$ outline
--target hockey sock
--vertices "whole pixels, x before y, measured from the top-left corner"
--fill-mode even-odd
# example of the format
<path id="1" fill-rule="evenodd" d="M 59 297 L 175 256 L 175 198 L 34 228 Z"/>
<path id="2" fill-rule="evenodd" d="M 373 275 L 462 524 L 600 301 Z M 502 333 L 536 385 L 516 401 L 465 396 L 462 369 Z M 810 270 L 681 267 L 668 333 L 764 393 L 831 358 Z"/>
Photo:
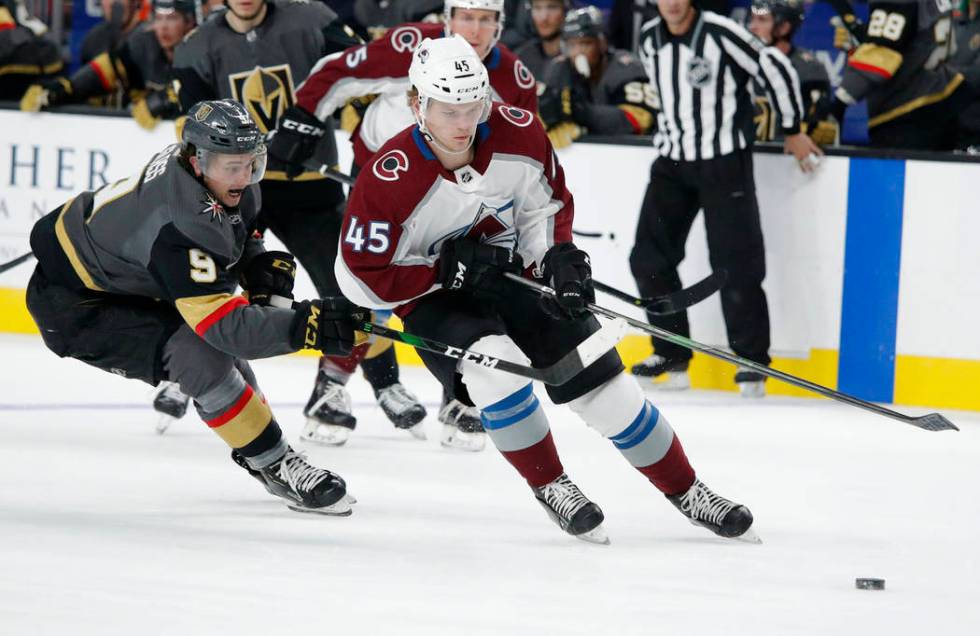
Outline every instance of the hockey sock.
<path id="1" fill-rule="evenodd" d="M 364 358 L 370 346 L 368 342 L 354 347 L 351 354 L 347 356 L 322 356 L 320 359 L 320 369 L 329 377 L 339 383 L 345 385 L 358 365 Z"/>
<path id="2" fill-rule="evenodd" d="M 399 370 L 394 347 L 392 341 L 380 340 L 372 345 L 360 365 L 365 377 L 375 391 L 378 391 L 399 382 Z M 373 355 L 375 347 L 381 348 L 380 352 Z"/>
<path id="3" fill-rule="evenodd" d="M 651 481 L 655 487 L 666 495 L 672 495 L 684 492 L 694 483 L 695 474 L 687 459 L 681 443 L 668 422 L 652 404 L 647 400 L 636 417 L 625 430 L 609 438 L 629 462 Z"/>
<path id="4" fill-rule="evenodd" d="M 535 395 L 531 383 L 516 392 L 482 409 L 481 419 L 488 435 L 500 452 L 515 468 L 531 487 L 542 487 L 559 477 L 564 471 L 555 447 L 547 419 Z"/>

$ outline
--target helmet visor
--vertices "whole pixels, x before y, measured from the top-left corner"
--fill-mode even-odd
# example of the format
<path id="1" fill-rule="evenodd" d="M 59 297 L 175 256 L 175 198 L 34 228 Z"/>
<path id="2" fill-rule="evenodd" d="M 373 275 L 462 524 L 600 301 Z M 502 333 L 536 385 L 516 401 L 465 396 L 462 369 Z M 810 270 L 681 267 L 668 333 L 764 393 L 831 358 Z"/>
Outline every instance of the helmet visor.
<path id="1" fill-rule="evenodd" d="M 235 154 L 221 153 L 200 148 L 195 151 L 199 163 L 200 169 L 208 178 L 223 184 L 240 183 L 256 184 L 264 177 L 267 160 L 266 148 L 264 144 L 259 144 L 252 152 L 241 154 Z"/>

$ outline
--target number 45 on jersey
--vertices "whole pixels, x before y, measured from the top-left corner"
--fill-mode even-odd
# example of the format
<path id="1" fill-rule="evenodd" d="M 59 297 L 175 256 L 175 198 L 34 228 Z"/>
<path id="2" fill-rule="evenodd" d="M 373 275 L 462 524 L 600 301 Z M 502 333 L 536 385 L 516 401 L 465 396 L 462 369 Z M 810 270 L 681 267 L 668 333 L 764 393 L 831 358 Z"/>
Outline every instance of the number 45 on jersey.
<path id="1" fill-rule="evenodd" d="M 390 231 L 390 226 L 389 222 L 372 221 L 365 226 L 356 216 L 350 218 L 350 224 L 344 238 L 345 243 L 351 245 L 354 252 L 359 253 L 366 248 L 370 253 L 383 254 L 391 247 L 389 237 Z M 367 234 L 365 238 L 365 229 Z"/>

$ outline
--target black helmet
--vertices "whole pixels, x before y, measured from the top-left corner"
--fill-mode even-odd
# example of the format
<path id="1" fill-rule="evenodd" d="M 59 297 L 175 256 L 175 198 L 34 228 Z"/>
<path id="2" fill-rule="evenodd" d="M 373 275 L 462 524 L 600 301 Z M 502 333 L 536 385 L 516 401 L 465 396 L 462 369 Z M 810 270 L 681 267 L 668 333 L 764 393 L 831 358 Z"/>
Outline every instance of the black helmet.
<path id="1" fill-rule="evenodd" d="M 567 14 L 562 30 L 562 38 L 585 37 L 590 37 L 597 38 L 604 35 L 604 25 L 603 16 L 600 10 L 592 5 L 574 10 Z"/>
<path id="2" fill-rule="evenodd" d="M 787 23 L 791 26 L 787 37 L 791 37 L 802 22 L 804 18 L 803 0 L 753 0 L 751 7 L 752 12 L 761 15 L 769 14 L 773 15 L 774 27 L 782 23 Z"/>
<path id="3" fill-rule="evenodd" d="M 257 183 L 264 175 L 266 160 L 266 149 L 264 143 L 264 137 L 244 107 L 239 103 L 229 99 L 201 101 L 195 104 L 188 112 L 181 134 L 181 144 L 186 155 L 194 154 L 200 163 L 202 171 L 207 174 L 214 155 L 222 154 L 229 155 L 253 154 L 252 183 Z"/>
<path id="4" fill-rule="evenodd" d="M 182 13 L 192 18 L 195 18 L 195 4 L 194 0 L 153 0 L 152 4 L 154 13 L 169 14 L 175 12 Z"/>

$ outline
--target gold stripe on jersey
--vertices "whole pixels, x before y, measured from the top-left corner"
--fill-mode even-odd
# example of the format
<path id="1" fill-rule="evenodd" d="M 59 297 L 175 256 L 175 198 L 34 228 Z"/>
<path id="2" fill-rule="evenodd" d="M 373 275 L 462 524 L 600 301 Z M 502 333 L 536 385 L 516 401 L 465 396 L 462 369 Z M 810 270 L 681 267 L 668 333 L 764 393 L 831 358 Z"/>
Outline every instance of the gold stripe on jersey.
<path id="1" fill-rule="evenodd" d="M 875 44 L 866 43 L 859 46 L 848 60 L 848 64 L 868 65 L 887 72 L 892 76 L 896 72 L 901 65 L 903 60 L 903 55 L 895 50 Z"/>
<path id="2" fill-rule="evenodd" d="M 958 73 L 953 78 L 941 92 L 925 95 L 905 103 L 891 110 L 869 119 L 868 124 L 869 128 L 877 126 L 895 119 L 904 115 L 912 111 L 941 101 L 949 97 L 960 85 L 964 80 L 964 76 Z"/>
<path id="3" fill-rule="evenodd" d="M 77 252 L 68 235 L 64 225 L 64 217 L 75 199 L 71 198 L 64 206 L 58 216 L 55 226 L 55 231 L 57 239 L 69 262 L 76 274 L 87 289 L 100 292 L 105 291 L 95 283 L 91 276 L 82 263 L 78 256 Z"/>
<path id="4" fill-rule="evenodd" d="M 0 66 L 0 77 L 7 74 L 42 75 L 46 75 L 55 73 L 63 69 L 63 62 L 59 61 L 45 66 L 41 66 L 34 64 L 13 64 Z"/>
<path id="5" fill-rule="evenodd" d="M 176 299 L 175 304 L 176 308 L 188 325 L 196 331 L 198 326 L 216 311 L 237 296 L 228 293 L 213 294 L 180 298 Z"/>
<path id="6" fill-rule="evenodd" d="M 214 430 L 231 448 L 243 448 L 259 437 L 272 420 L 272 413 L 269 407 L 251 387 L 247 387 L 240 399 L 227 410 L 225 414 L 207 422 L 208 426 Z"/>
<path id="7" fill-rule="evenodd" d="M 642 129 L 637 134 L 643 134 L 650 130 L 654 120 L 651 112 L 641 107 L 627 104 L 618 104 L 618 108 L 632 116 Z"/>
<path id="8" fill-rule="evenodd" d="M 278 181 L 310 181 L 326 179 L 326 177 L 314 171 L 305 172 L 291 179 L 288 178 L 285 171 L 271 170 L 266 170 L 264 177 L 265 180 Z"/>
<path id="9" fill-rule="evenodd" d="M 89 64 L 96 72 L 105 90 L 112 90 L 116 85 L 118 81 L 118 77 L 114 66 L 108 53 L 102 53 L 92 60 Z"/>

